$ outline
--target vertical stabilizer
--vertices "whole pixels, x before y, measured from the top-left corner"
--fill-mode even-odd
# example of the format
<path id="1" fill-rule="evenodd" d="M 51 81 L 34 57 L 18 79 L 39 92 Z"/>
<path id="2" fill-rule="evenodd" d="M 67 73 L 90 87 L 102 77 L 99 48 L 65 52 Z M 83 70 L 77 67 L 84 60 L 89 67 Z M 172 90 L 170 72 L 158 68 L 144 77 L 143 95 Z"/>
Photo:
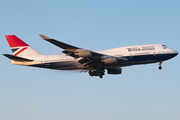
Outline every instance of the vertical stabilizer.
<path id="1" fill-rule="evenodd" d="M 37 52 L 37 51 L 32 48 L 27 44 L 20 39 L 14 35 L 9 35 L 5 36 L 13 53 L 15 55 L 13 56 L 24 57 L 32 56 L 41 55 L 41 54 Z"/>

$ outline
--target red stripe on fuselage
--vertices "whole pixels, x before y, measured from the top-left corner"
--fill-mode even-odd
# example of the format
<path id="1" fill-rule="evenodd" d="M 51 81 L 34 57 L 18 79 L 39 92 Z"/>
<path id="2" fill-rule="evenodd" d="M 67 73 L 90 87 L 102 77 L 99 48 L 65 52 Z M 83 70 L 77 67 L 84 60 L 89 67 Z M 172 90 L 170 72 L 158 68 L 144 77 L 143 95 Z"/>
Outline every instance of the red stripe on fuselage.
<path id="1" fill-rule="evenodd" d="M 9 35 L 5 36 L 8 42 L 10 47 L 16 47 L 29 46 L 29 45 L 24 42 L 20 39 L 14 35 Z"/>
<path id="2" fill-rule="evenodd" d="M 26 47 L 22 49 L 15 54 L 13 55 L 16 56 L 23 51 L 29 47 Z"/>

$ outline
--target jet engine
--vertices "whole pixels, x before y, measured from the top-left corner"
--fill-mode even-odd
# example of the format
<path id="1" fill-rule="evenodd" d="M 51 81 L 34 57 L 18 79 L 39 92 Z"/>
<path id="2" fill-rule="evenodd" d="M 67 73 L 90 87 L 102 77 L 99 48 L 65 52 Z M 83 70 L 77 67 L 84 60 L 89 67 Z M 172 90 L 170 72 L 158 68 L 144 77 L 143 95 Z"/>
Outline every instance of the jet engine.
<path id="1" fill-rule="evenodd" d="M 121 74 L 122 72 L 122 68 L 114 68 L 110 69 L 107 69 L 108 74 Z"/>
<path id="2" fill-rule="evenodd" d="M 75 56 L 82 57 L 91 57 L 92 56 L 91 51 L 87 50 L 82 50 L 77 52 L 76 51 Z"/>
<path id="3" fill-rule="evenodd" d="M 109 57 L 111 58 L 107 58 L 103 60 L 101 61 L 106 64 L 110 64 L 117 63 L 117 59 L 113 57 Z"/>

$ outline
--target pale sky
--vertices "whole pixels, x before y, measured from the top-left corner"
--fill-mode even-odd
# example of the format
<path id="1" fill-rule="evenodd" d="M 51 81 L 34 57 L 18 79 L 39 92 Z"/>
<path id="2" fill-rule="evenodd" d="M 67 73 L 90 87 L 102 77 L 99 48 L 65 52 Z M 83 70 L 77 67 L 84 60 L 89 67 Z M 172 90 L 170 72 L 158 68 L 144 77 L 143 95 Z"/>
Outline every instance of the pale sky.
<path id="1" fill-rule="evenodd" d="M 180 75 L 179 71 L 180 65 L 179 63 L 180 59 L 179 55 L 172 59 L 162 63 L 163 70 L 158 70 L 158 64 L 140 65 L 128 67 L 123 67 L 123 73 L 120 75 L 110 75 L 106 74 L 103 79 L 96 77 L 91 77 L 86 73 L 80 73 L 77 71 L 62 71 L 36 68 L 16 65 L 12 65 L 9 59 L 1 55 L 0 60 L 0 74 L 0 120 L 180 120 Z M 91 0 L 87 1 L 81 0 L 41 0 L 1 0 L 0 9 L 0 26 L 1 54 L 12 54 L 8 44 L 4 36 L 13 34 L 17 36 L 39 52 L 43 54 L 61 54 L 63 50 L 41 39 L 38 34 L 43 34 L 47 36 L 79 47 L 96 51 L 126 46 L 150 44 L 164 44 L 171 48 L 180 52 L 180 0 L 117 0 Z"/>

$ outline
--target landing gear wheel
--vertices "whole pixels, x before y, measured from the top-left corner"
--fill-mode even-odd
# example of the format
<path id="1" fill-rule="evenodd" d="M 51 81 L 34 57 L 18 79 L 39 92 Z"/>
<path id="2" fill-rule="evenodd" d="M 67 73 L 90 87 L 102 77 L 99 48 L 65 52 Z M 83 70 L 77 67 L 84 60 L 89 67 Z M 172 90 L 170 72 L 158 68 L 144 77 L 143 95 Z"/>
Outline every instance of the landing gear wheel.
<path id="1" fill-rule="evenodd" d="M 161 63 L 162 65 L 162 61 L 159 63 L 160 67 L 159 65 L 159 70 L 163 69 L 162 68 Z"/>
<path id="2" fill-rule="evenodd" d="M 162 66 L 159 66 L 159 70 L 163 69 L 162 68 Z"/>
<path id="3" fill-rule="evenodd" d="M 103 78 L 103 76 L 105 73 L 104 74 L 105 71 L 103 67 L 98 67 L 100 68 L 89 70 L 89 75 L 92 76 L 100 76 L 98 77 Z"/>

